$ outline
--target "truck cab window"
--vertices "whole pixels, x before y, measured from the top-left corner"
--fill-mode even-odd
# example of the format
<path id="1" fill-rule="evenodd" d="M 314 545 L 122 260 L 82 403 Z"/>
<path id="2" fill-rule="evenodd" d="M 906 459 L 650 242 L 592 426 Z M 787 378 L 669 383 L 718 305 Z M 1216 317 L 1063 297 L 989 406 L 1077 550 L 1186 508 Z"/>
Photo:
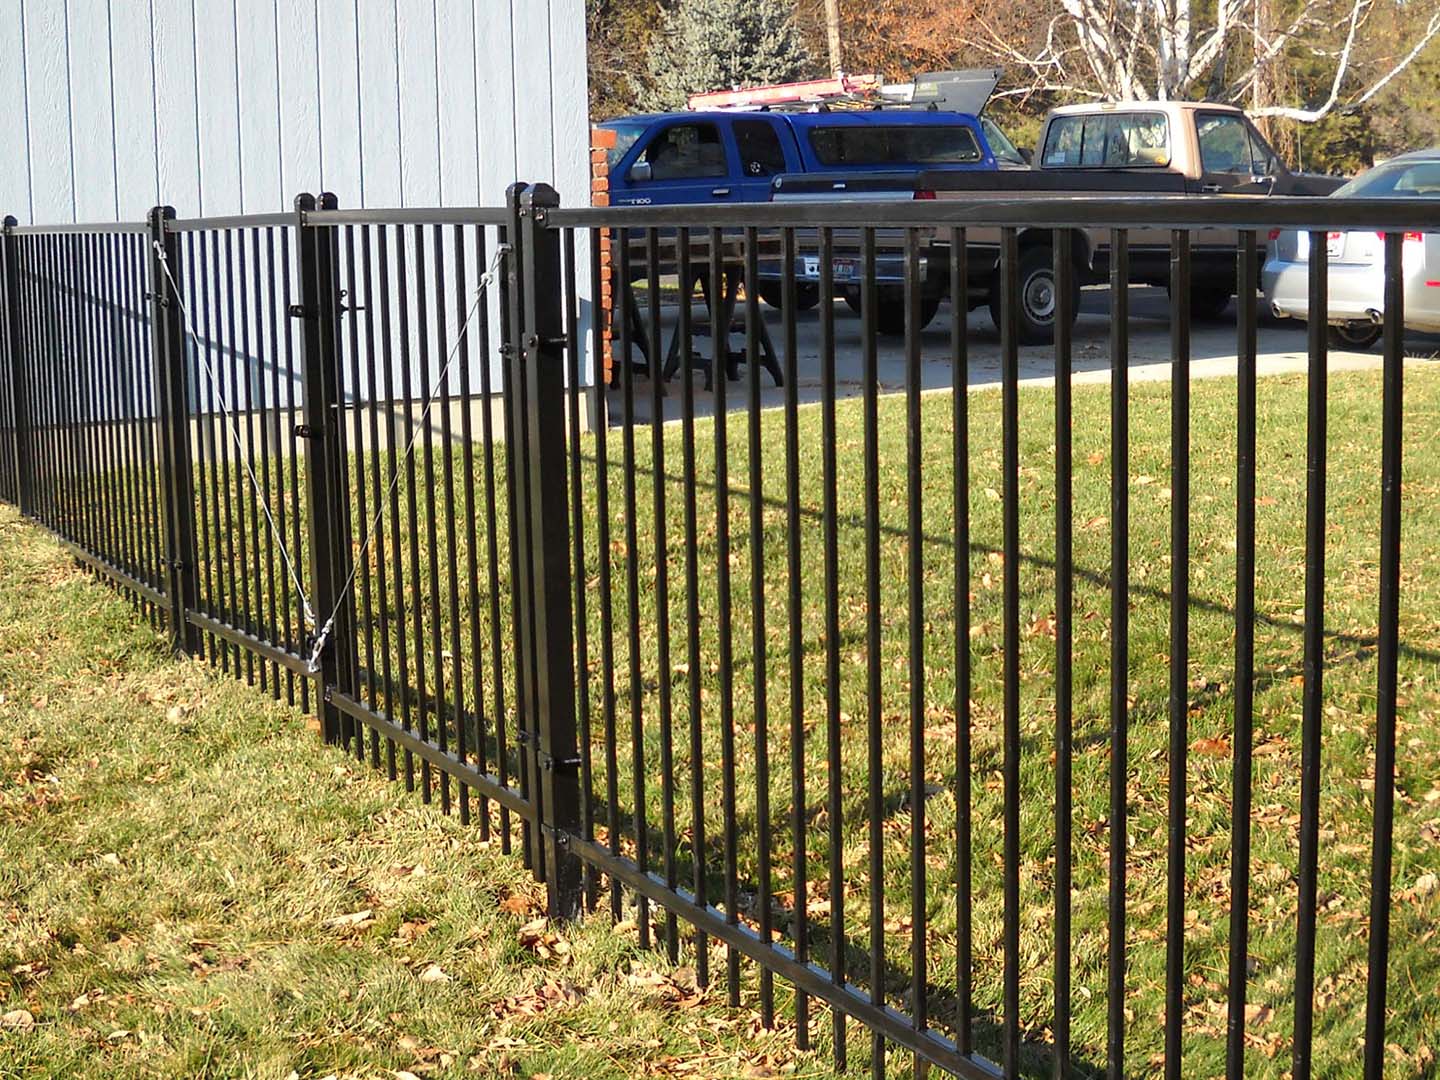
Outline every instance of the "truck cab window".
<path id="1" fill-rule="evenodd" d="M 1047 167 L 1106 167 L 1110 168 L 1163 167 L 1170 163 L 1168 122 L 1162 113 L 1121 113 L 1115 114 L 1060 116 L 1051 121 L 1041 163 Z"/>
<path id="2" fill-rule="evenodd" d="M 788 171 L 783 148 L 774 126 L 766 120 L 735 120 L 733 128 L 742 170 L 749 176 L 771 176 Z"/>
<path id="3" fill-rule="evenodd" d="M 724 177 L 729 174 L 719 130 L 713 123 L 691 123 L 674 125 L 658 133 L 641 153 L 638 162 L 650 165 L 650 180 L 694 179 Z"/>
<path id="4" fill-rule="evenodd" d="M 1203 170 L 1207 173 L 1253 174 L 1257 172 L 1264 173 L 1264 168 L 1257 170 L 1247 125 L 1240 115 L 1226 113 L 1205 114 L 1198 118 L 1197 133 Z"/>

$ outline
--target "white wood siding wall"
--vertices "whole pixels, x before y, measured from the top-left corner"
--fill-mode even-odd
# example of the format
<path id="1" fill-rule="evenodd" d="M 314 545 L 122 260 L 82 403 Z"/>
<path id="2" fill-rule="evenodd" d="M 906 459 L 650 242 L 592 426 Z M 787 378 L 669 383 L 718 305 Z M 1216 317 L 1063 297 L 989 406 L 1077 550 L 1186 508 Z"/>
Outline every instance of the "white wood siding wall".
<path id="1" fill-rule="evenodd" d="M 171 203 L 182 217 L 288 210 L 296 192 L 329 190 L 349 207 L 498 204 L 515 178 L 551 182 L 568 205 L 589 201 L 587 89 L 583 0 L 116 0 L 0 0 L 0 211 L 34 223 L 139 219 L 157 202 Z"/>
<path id="2" fill-rule="evenodd" d="M 589 204 L 590 182 L 585 28 L 582 0 L 41 0 L 0 0 L 0 212 L 36 224 L 139 220 L 157 203 L 173 205 L 181 218 L 291 210 L 297 193 L 334 191 L 342 207 L 502 206 L 507 187 L 518 179 L 553 183 L 568 206 Z M 582 332 L 591 325 L 588 273 L 578 286 Z M 576 265 L 588 267 L 588 248 L 582 235 Z"/>

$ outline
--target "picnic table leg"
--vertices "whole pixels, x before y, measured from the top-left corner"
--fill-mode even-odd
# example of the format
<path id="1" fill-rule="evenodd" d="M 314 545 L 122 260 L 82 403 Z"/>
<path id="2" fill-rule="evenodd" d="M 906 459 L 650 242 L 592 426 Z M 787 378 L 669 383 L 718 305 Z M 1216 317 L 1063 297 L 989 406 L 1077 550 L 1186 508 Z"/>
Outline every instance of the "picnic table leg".
<path id="1" fill-rule="evenodd" d="M 631 286 L 627 285 L 624 288 L 627 317 L 631 329 L 630 342 L 631 348 L 638 347 L 645 360 L 645 376 L 649 378 L 651 367 L 646 328 Z M 623 361 L 627 364 L 633 364 L 632 354 L 627 354 Z"/>
<path id="2" fill-rule="evenodd" d="M 729 348 L 730 328 L 738 302 L 738 295 L 742 274 L 735 266 L 727 265 L 722 272 L 725 280 L 725 294 L 721 302 L 722 309 L 720 318 L 712 321 L 712 327 L 721 328 L 720 335 L 713 336 L 716 359 L 724 358 L 725 377 L 730 381 L 739 380 L 738 365 Z"/>

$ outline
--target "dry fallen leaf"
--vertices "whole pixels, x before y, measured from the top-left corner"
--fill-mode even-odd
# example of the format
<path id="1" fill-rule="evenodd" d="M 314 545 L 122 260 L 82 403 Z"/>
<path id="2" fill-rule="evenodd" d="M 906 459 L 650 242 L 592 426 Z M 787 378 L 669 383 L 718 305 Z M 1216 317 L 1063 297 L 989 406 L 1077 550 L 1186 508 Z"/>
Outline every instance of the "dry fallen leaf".
<path id="1" fill-rule="evenodd" d="M 1245 1005 L 1244 1016 L 1246 1025 L 1261 1026 L 1269 1022 L 1273 1015 L 1273 1011 L 1270 1007 L 1253 1003 Z"/>
<path id="2" fill-rule="evenodd" d="M 19 1030 L 26 1030 L 34 1026 L 35 1019 L 32 1013 L 24 1009 L 18 1009 L 7 1012 L 0 1016 L 0 1028 Z"/>
<path id="3" fill-rule="evenodd" d="M 1424 896 L 1434 891 L 1440 884 L 1440 880 L 1435 873 L 1425 873 L 1416 880 L 1414 887 L 1414 891 L 1417 896 Z"/>
<path id="4" fill-rule="evenodd" d="M 1228 740 L 1222 737 L 1202 738 L 1192 743 L 1190 749 L 1195 753 L 1200 755 L 1221 758 L 1229 757 L 1231 753 L 1231 746 Z"/>
<path id="5" fill-rule="evenodd" d="M 442 968 L 437 964 L 432 963 L 422 971 L 419 977 L 420 981 L 424 983 L 443 983 L 452 981 L 450 976 L 444 972 Z"/>

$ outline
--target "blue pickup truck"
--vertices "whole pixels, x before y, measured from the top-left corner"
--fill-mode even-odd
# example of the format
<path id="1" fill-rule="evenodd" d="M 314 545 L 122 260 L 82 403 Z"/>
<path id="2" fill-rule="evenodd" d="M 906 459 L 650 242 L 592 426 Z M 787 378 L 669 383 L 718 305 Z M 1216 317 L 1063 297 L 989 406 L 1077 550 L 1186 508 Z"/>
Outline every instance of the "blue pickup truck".
<path id="1" fill-rule="evenodd" d="M 803 177 L 823 184 L 827 198 L 865 199 L 877 175 L 915 177 L 929 171 L 986 172 L 1027 168 L 1026 159 L 991 121 L 974 113 L 935 109 L 820 110 L 811 112 L 705 111 L 630 116 L 599 125 L 617 133 L 616 145 L 608 152 L 612 206 L 750 203 L 772 202 L 782 178 L 793 182 Z M 894 286 L 882 292 L 882 330 L 903 326 L 903 305 Z M 778 265 L 763 265 L 756 292 L 768 302 L 778 306 L 780 289 Z M 796 297 L 801 308 L 813 307 L 820 300 L 816 274 L 802 274 Z M 881 277 L 899 279 L 898 254 L 887 257 Z M 894 181 L 877 188 L 876 197 L 895 199 Z"/>
<path id="2" fill-rule="evenodd" d="M 944 169 L 995 171 L 1004 161 L 1025 165 L 1023 158 L 993 124 L 972 114 L 944 111 L 849 110 L 812 112 L 692 112 L 631 116 L 600 125 L 617 133 L 616 147 L 609 151 L 611 203 L 618 206 L 770 202 L 773 178 L 783 174 L 864 172 Z"/>

